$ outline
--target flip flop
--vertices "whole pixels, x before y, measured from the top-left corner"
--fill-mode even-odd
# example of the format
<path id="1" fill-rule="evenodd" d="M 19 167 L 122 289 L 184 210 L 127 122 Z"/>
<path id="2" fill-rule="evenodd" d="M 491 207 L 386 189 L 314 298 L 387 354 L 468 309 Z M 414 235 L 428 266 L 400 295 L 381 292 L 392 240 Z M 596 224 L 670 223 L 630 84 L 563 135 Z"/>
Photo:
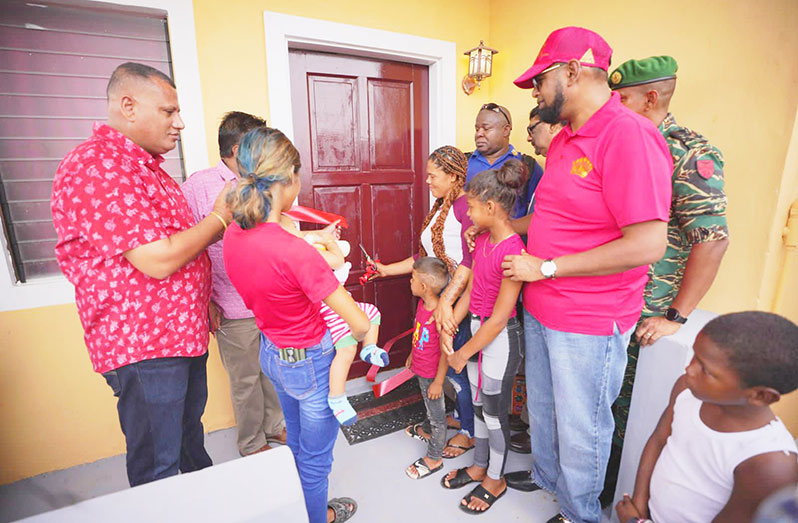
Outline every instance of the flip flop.
<path id="1" fill-rule="evenodd" d="M 495 496 L 486 489 L 480 484 L 473 489 L 473 490 L 461 500 L 466 502 L 466 505 L 461 504 L 459 505 L 460 509 L 469 514 L 481 514 L 487 512 L 499 498 L 501 498 L 507 491 L 507 487 L 497 496 Z M 482 499 L 488 506 L 483 510 L 470 509 L 467 504 L 470 501 L 472 497 Z"/>
<path id="2" fill-rule="evenodd" d="M 426 463 L 423 458 L 419 458 L 411 465 L 415 467 L 418 474 L 416 477 L 411 476 L 410 472 L 408 472 L 409 466 L 406 470 L 406 475 L 412 479 L 422 479 L 443 468 L 443 463 L 432 469 L 430 469 Z"/>
<path id="3" fill-rule="evenodd" d="M 416 424 L 406 427 L 405 432 L 406 435 L 412 438 L 417 439 L 423 442 L 428 443 L 430 438 L 422 436 L 418 433 L 418 429 L 424 424 L 420 423 L 416 423 Z"/>
<path id="4" fill-rule="evenodd" d="M 449 447 L 463 450 L 463 452 L 455 456 L 448 456 L 444 454 L 441 456 L 445 459 L 452 459 L 460 457 L 464 454 L 469 450 L 473 449 L 475 445 L 472 445 L 467 447 L 455 444 L 448 443 L 444 448 L 444 450 Z"/>
<path id="5" fill-rule="evenodd" d="M 467 471 L 467 467 L 457 469 L 456 475 L 453 478 L 449 479 L 449 485 L 447 486 L 445 482 L 447 478 L 448 474 L 443 477 L 441 481 L 441 486 L 446 489 L 458 489 L 468 484 L 482 481 L 474 479 L 469 475 Z"/>
<path id="6" fill-rule="evenodd" d="M 334 518 L 333 523 L 342 523 L 348 520 L 354 515 L 358 508 L 357 503 L 353 499 L 346 497 L 340 497 L 329 500 L 327 504 L 328 508 L 333 510 L 334 514 Z M 353 505 L 351 511 L 347 505 Z"/>

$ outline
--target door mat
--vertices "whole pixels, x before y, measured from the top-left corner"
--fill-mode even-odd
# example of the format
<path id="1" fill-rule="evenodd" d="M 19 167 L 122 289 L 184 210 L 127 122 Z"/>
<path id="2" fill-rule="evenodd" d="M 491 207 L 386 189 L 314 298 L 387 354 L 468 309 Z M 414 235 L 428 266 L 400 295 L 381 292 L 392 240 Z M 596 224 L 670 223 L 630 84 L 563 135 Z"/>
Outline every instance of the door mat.
<path id="1" fill-rule="evenodd" d="M 417 380 L 411 379 L 384 396 L 376 399 L 372 391 L 349 397 L 350 403 L 358 414 L 358 421 L 353 425 L 340 427 L 349 444 L 353 445 L 395 432 L 415 423 L 422 422 L 426 416 L 426 411 Z M 453 408 L 453 403 L 446 397 L 447 412 Z"/>

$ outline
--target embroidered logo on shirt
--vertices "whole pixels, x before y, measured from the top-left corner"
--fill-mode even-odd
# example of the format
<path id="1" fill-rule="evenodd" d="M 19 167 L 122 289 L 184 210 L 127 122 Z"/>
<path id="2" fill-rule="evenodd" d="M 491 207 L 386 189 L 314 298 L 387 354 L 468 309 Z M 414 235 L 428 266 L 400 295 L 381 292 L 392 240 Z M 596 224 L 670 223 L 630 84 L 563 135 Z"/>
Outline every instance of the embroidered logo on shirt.
<path id="1" fill-rule="evenodd" d="M 593 168 L 591 163 L 587 157 L 582 157 L 572 162 L 571 174 L 577 175 L 581 178 L 585 178 L 588 174 Z"/>

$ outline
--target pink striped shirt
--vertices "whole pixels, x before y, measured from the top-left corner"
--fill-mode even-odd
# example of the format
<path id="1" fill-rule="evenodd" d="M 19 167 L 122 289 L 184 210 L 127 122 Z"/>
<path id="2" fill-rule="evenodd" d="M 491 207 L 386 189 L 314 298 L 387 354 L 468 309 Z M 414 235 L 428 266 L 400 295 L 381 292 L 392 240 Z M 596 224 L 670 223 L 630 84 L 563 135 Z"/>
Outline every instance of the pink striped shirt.
<path id="1" fill-rule="evenodd" d="M 181 186 L 196 223 L 206 217 L 212 210 L 219 192 L 223 189 L 226 182 L 237 180 L 237 176 L 221 161 L 214 167 L 193 173 Z M 221 310 L 224 317 L 230 319 L 240 319 L 254 317 L 253 313 L 246 307 L 242 299 L 232 284 L 225 271 L 223 256 L 223 242 L 219 241 L 207 247 L 207 252 L 211 260 L 212 266 L 212 286 L 211 299 Z"/>

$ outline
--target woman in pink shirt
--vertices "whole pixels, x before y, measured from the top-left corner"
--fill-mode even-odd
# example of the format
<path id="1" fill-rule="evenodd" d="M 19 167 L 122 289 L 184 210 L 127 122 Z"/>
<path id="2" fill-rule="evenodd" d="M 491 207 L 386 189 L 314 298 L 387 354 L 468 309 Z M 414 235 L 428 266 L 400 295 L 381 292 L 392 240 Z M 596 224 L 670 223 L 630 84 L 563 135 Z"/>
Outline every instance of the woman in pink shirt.
<path id="1" fill-rule="evenodd" d="M 522 283 L 504 277 L 501 265 L 506 255 L 520 255 L 524 248 L 523 241 L 510 224 L 510 215 L 515 203 L 518 189 L 525 183 L 529 173 L 522 161 L 510 159 L 498 170 L 482 171 L 466 185 L 469 216 L 475 225 L 490 232 L 477 237 L 473 254 L 473 272 L 465 292 L 455 307 L 454 316 L 457 322 L 470 313 L 472 337 L 463 347 L 449 355 L 449 365 L 458 372 L 466 366 L 471 387 L 475 414 L 475 452 L 472 466 L 451 471 L 442 481 L 444 488 L 453 489 L 475 482 L 481 482 L 461 500 L 460 508 L 466 512 L 476 514 L 486 511 L 507 489 L 503 474 L 509 443 L 509 412 L 513 380 L 520 364 L 523 341 L 523 330 L 516 316 L 516 306 Z"/>
<path id="2" fill-rule="evenodd" d="M 234 222 L 226 231 L 224 241 L 224 263 L 228 276 L 247 306 L 254 314 L 261 336 L 260 365 L 275 387 L 285 416 L 288 444 L 294 454 L 310 523 L 339 522 L 349 519 L 356 509 L 356 503 L 348 497 L 327 501 L 327 488 L 338 424 L 328 404 L 329 384 L 329 368 L 335 353 L 329 332 L 319 313 L 322 300 L 346 321 L 355 340 L 361 341 L 370 327 L 368 319 L 340 284 L 315 248 L 282 228 L 279 221 L 282 212 L 290 208 L 300 190 L 300 161 L 298 151 L 279 130 L 260 126 L 246 134 L 240 142 L 237 160 L 241 180 L 230 199 Z"/>

